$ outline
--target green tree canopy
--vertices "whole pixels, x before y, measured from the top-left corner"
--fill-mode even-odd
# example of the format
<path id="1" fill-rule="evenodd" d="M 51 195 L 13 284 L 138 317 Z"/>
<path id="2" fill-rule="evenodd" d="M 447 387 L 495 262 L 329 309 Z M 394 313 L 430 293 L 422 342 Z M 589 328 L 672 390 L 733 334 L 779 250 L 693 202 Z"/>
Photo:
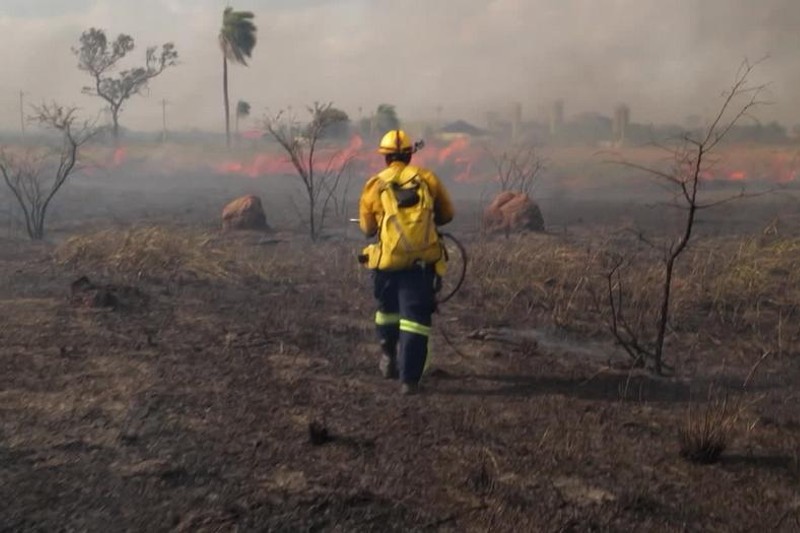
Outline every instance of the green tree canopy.
<path id="1" fill-rule="evenodd" d="M 350 127 L 350 119 L 346 112 L 340 109 L 330 106 L 314 107 L 314 122 L 324 125 L 323 137 L 329 137 L 340 138 L 348 135 Z"/>
<path id="2" fill-rule="evenodd" d="M 388 104 L 380 104 L 376 110 L 375 119 L 375 127 L 377 134 L 381 135 L 389 130 L 400 128 L 400 123 L 396 111 L 395 106 Z"/>
<path id="3" fill-rule="evenodd" d="M 103 29 L 91 28 L 81 35 L 78 47 L 71 50 L 78 58 L 78 68 L 86 72 L 93 78 L 94 84 L 83 88 L 83 93 L 99 97 L 107 103 L 112 118 L 114 138 L 119 136 L 119 116 L 126 101 L 135 95 L 142 94 L 148 89 L 149 82 L 168 68 L 177 64 L 178 53 L 172 43 L 166 43 L 160 47 L 154 46 L 146 49 L 144 66 L 123 70 L 115 74 L 121 60 L 135 49 L 134 39 L 130 35 L 120 34 L 112 43 L 108 39 Z"/>
<path id="4" fill-rule="evenodd" d="M 247 101 L 239 100 L 237 104 L 236 113 L 237 117 L 243 118 L 249 116 L 251 110 L 251 106 Z"/>

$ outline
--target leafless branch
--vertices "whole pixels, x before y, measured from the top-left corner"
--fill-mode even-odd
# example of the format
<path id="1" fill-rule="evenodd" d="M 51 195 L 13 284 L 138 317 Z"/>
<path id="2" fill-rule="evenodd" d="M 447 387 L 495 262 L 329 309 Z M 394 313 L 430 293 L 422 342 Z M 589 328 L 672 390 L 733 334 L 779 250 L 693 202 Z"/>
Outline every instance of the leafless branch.
<path id="1" fill-rule="evenodd" d="M 331 126 L 346 119 L 346 115 L 335 109 L 331 103 L 322 104 L 315 103 L 307 108 L 310 116 L 309 122 L 304 127 L 298 127 L 297 122 L 290 117 L 286 117 L 282 111 L 265 121 L 265 129 L 274 138 L 287 154 L 303 186 L 308 204 L 307 213 L 310 237 L 314 240 L 318 238 L 323 228 L 329 204 L 341 182 L 341 178 L 353 158 L 338 150 L 322 163 L 318 160 L 320 143 Z"/>
<path id="2" fill-rule="evenodd" d="M 78 121 L 75 107 L 65 107 L 55 103 L 34 107 L 33 120 L 48 129 L 59 132 L 61 137 L 60 145 L 51 152 L 30 150 L 22 154 L 16 155 L 7 151 L 0 153 L 0 174 L 22 210 L 25 220 L 27 233 L 31 239 L 40 239 L 44 237 L 45 222 L 49 206 L 75 169 L 77 164 L 80 149 L 96 135 L 97 130 L 92 123 Z"/>
<path id="3" fill-rule="evenodd" d="M 652 361 L 656 372 L 662 372 L 665 336 L 668 329 L 673 276 L 675 264 L 691 240 L 697 215 L 700 211 L 752 196 L 757 196 L 765 193 L 748 193 L 743 190 L 739 193 L 716 201 L 704 202 L 700 200 L 701 183 L 705 172 L 709 171 L 718 161 L 710 155 L 741 118 L 749 114 L 752 109 L 764 103 L 759 98 L 767 85 L 749 86 L 748 82 L 756 65 L 745 61 L 738 70 L 732 85 L 723 95 L 723 101 L 703 136 L 697 140 L 686 135 L 680 145 L 674 149 L 672 168 L 651 167 L 622 159 L 616 162 L 626 167 L 642 171 L 659 181 L 673 186 L 674 203 L 685 211 L 682 230 L 678 236 L 667 240 L 666 252 L 663 258 L 663 276 L 656 329 L 656 336 L 652 350 L 645 350 L 638 344 L 637 335 L 620 319 L 623 306 L 621 287 L 622 283 L 619 271 L 621 263 L 616 264 L 608 275 L 609 304 L 611 315 L 610 326 L 614 335 L 628 350 L 647 355 Z M 731 110 L 740 97 L 746 101 L 731 115 Z M 614 278 L 617 286 L 616 299 L 614 291 Z M 620 335 L 619 331 L 625 331 L 625 336 Z"/>
<path id="4" fill-rule="evenodd" d="M 697 210 L 703 210 L 713 208 L 744 199 L 749 199 L 763 196 L 774 193 L 777 189 L 773 188 L 763 191 L 753 192 L 748 192 L 743 187 L 738 194 L 721 199 L 716 201 L 704 203 L 698 203 L 696 207 Z"/>
<path id="5" fill-rule="evenodd" d="M 495 168 L 495 178 L 499 185 L 501 192 L 510 191 L 530 194 L 535 186 L 541 173 L 545 170 L 546 164 L 534 145 L 517 145 L 501 151 L 488 147 L 484 147 Z"/>
<path id="6" fill-rule="evenodd" d="M 645 357 L 650 355 L 648 351 L 641 346 L 637 334 L 628 324 L 623 314 L 624 305 L 623 296 L 623 283 L 620 272 L 625 260 L 621 257 L 615 258 L 611 267 L 606 273 L 608 302 L 611 313 L 610 331 L 619 344 L 634 361 L 634 366 L 642 363 Z"/>

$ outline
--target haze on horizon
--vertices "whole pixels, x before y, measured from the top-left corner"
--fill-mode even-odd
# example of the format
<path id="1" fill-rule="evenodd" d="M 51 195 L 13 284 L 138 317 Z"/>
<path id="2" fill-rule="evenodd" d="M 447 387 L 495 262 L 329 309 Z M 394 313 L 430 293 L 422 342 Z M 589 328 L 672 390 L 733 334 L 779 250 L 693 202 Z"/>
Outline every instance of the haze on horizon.
<path id="1" fill-rule="evenodd" d="M 730 0 L 510 0 L 410 0 L 404 3 L 381 0 L 243 0 L 233 3 L 234 9 L 254 11 L 259 38 L 249 67 L 233 67 L 230 72 L 231 102 L 242 99 L 252 103 L 254 117 L 291 105 L 297 109 L 316 100 L 332 101 L 356 119 L 383 102 L 395 104 L 401 119 L 433 118 L 439 105 L 444 118 L 465 118 L 480 123 L 486 111 L 503 109 L 513 102 L 521 102 L 525 119 L 539 118 L 552 100 L 564 99 L 568 116 L 586 110 L 608 114 L 620 102 L 630 105 L 634 122 L 682 122 L 689 114 L 706 115 L 716 108 L 720 92 L 729 85 L 742 59 L 770 57 L 758 70 L 754 83 L 770 82 L 769 98 L 774 104 L 759 111 L 758 119 L 792 125 L 800 122 L 800 62 L 796 61 L 800 44 L 800 2 L 789 0 L 734 2 Z M 182 63 L 153 81 L 149 97 L 136 97 L 128 103 L 121 117 L 122 126 L 143 131 L 161 129 L 161 98 L 169 101 L 169 128 L 224 131 L 221 86 L 221 55 L 216 41 L 225 0 L 0 0 L 0 28 L 7 42 L 0 52 L 0 130 L 15 131 L 19 122 L 19 90 L 24 90 L 29 104 L 49 99 L 80 106 L 88 115 L 100 112 L 102 101 L 80 94 L 90 78 L 78 70 L 71 50 L 82 31 L 94 26 L 105 29 L 112 37 L 121 32 L 134 36 L 137 46 L 130 64 L 141 63 L 146 46 L 174 41 Z"/>

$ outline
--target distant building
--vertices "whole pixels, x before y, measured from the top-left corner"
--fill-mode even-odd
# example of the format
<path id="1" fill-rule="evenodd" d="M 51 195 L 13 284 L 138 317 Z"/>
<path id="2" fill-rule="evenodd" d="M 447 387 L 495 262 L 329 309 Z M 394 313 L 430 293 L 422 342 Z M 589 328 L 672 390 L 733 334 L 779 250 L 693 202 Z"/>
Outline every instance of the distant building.
<path id="1" fill-rule="evenodd" d="M 612 132 L 613 142 L 618 145 L 624 144 L 626 140 L 630 122 L 630 110 L 628 106 L 623 103 L 615 108 L 613 117 Z"/>
<path id="2" fill-rule="evenodd" d="M 507 138 L 513 141 L 518 141 L 523 131 L 522 106 L 521 102 L 512 102 L 501 110 L 492 110 L 485 113 L 486 121 L 487 134 Z"/>
<path id="3" fill-rule="evenodd" d="M 551 107 L 549 117 L 549 125 L 550 135 L 553 136 L 557 135 L 562 129 L 564 122 L 564 104 L 563 100 L 556 100 Z"/>
<path id="4" fill-rule="evenodd" d="M 613 127 L 613 120 L 610 118 L 595 112 L 584 112 L 577 115 L 567 123 L 563 125 L 562 130 L 558 135 L 566 144 L 583 144 L 596 146 L 600 143 L 604 142 L 608 143 L 612 137 Z"/>
<path id="5" fill-rule="evenodd" d="M 486 112 L 485 116 L 486 124 L 486 128 L 491 132 L 496 132 L 502 128 L 502 124 L 503 122 L 500 115 L 497 111 L 494 110 Z"/>
<path id="6" fill-rule="evenodd" d="M 451 141 L 460 138 L 469 138 L 482 137 L 486 136 L 488 132 L 465 121 L 461 120 L 458 120 L 445 125 L 436 133 L 438 138 L 445 141 Z"/>
<path id="7" fill-rule="evenodd" d="M 510 108 L 511 136 L 513 141 L 518 141 L 520 137 L 522 124 L 522 104 L 518 102 L 514 102 Z"/>

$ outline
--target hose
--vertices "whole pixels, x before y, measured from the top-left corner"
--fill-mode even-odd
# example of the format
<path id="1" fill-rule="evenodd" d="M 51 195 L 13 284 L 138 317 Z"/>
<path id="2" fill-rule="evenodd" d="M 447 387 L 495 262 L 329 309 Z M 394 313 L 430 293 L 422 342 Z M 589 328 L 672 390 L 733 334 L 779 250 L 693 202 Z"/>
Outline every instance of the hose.
<path id="1" fill-rule="evenodd" d="M 462 258 L 460 270 L 458 273 L 457 282 L 451 291 L 444 296 L 440 296 L 436 299 L 438 304 L 446 303 L 448 301 L 461 289 L 466 277 L 468 257 L 466 250 L 462 243 L 449 233 L 441 233 L 440 236 L 443 241 L 449 241 L 458 251 Z M 446 260 L 449 260 L 449 256 L 447 251 L 447 247 L 443 245 Z"/>

